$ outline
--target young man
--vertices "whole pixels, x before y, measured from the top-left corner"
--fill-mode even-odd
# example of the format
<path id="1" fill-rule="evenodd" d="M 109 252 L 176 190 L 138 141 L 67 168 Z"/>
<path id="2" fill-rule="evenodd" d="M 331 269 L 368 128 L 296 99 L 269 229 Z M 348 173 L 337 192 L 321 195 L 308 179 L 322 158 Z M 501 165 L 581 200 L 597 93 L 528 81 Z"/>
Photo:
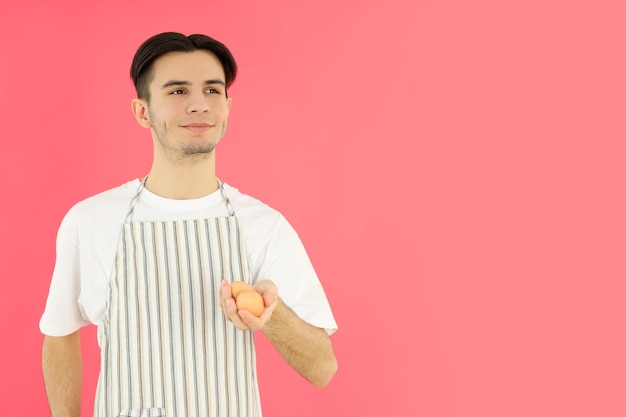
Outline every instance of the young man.
<path id="1" fill-rule="evenodd" d="M 256 370 L 253 330 L 261 330 L 294 369 L 318 388 L 327 385 L 338 368 L 329 336 L 337 327 L 323 289 L 296 233 L 280 213 L 217 179 L 215 169 L 215 148 L 225 134 L 232 100 L 226 92 L 235 78 L 237 66 L 230 52 L 223 44 L 206 36 L 163 33 L 148 39 L 136 52 L 130 72 L 139 96 L 132 101 L 132 110 L 138 123 L 151 131 L 154 148 L 153 164 L 147 175 L 77 203 L 67 214 L 60 227 L 57 240 L 57 257 L 47 304 L 39 325 L 44 335 L 43 372 L 52 416 L 80 416 L 82 371 L 79 332 L 84 325 L 96 323 L 102 355 L 94 415 L 98 417 L 125 416 L 237 416 L 261 416 Z M 228 283 L 246 281 L 262 294 L 265 309 L 259 317 L 246 310 L 237 310 Z"/>

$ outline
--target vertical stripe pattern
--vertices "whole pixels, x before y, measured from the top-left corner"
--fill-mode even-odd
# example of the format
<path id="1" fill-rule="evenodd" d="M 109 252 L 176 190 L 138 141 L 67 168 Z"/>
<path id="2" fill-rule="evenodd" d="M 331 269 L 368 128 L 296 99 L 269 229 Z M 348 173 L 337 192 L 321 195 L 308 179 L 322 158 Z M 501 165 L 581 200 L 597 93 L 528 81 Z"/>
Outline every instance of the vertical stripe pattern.
<path id="1" fill-rule="evenodd" d="M 102 366 L 96 397 L 95 417 L 130 415 L 192 417 L 196 416 L 243 417 L 261 417 L 256 370 L 253 331 L 240 331 L 225 319 L 219 303 L 219 290 L 222 279 L 250 281 L 247 259 L 235 216 L 221 218 L 160 222 L 133 222 L 125 224 L 117 252 L 115 269 L 110 286 L 102 341 Z"/>

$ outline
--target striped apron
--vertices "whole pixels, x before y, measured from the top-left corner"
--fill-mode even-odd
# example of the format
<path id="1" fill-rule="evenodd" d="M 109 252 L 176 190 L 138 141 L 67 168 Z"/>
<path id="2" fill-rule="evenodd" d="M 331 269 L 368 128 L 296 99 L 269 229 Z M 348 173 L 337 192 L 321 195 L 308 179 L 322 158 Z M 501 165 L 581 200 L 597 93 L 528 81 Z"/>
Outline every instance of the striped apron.
<path id="1" fill-rule="evenodd" d="M 145 183 L 145 179 L 131 203 L 117 251 L 115 264 L 111 279 L 101 340 L 101 368 L 96 395 L 94 417 L 134 416 L 147 417 L 261 417 L 256 368 L 253 331 L 240 331 L 227 321 L 220 307 L 219 294 L 222 279 L 250 282 L 249 270 L 237 219 L 221 182 L 220 189 L 229 213 L 228 217 L 178 221 L 133 222 L 131 217 Z"/>

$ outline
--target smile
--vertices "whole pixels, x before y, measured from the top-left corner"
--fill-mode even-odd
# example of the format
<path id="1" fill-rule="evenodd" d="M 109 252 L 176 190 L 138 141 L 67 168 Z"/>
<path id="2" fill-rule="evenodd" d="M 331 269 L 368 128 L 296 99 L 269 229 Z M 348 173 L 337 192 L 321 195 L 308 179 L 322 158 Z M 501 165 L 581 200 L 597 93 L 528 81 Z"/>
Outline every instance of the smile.
<path id="1" fill-rule="evenodd" d="M 180 126 L 182 127 L 193 132 L 204 132 L 208 130 L 213 127 L 213 125 L 206 123 L 192 123 L 184 125 Z"/>

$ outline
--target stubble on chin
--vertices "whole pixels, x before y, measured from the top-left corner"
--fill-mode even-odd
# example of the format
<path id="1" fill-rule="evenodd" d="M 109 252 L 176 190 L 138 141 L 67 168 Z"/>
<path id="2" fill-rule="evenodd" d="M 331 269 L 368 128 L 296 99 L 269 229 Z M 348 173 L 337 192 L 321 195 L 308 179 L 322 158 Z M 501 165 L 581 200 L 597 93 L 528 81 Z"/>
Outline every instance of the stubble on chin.
<path id="1" fill-rule="evenodd" d="M 216 143 L 189 144 L 182 144 L 181 149 L 183 155 L 207 155 L 213 152 L 218 144 L 222 141 L 226 133 L 227 127 L 227 123 L 225 120 L 221 128 L 220 136 Z"/>
<path id="2" fill-rule="evenodd" d="M 152 125 L 153 132 L 166 155 L 172 160 L 180 162 L 194 160 L 200 160 L 204 159 L 213 153 L 218 143 L 222 140 L 226 133 L 227 129 L 227 119 L 222 124 L 219 139 L 214 143 L 200 143 L 188 144 L 182 143 L 178 149 L 172 148 L 168 140 L 171 136 L 171 133 L 167 127 L 156 123 Z M 151 120 L 155 120 L 152 114 L 148 111 Z"/>
<path id="3" fill-rule="evenodd" d="M 209 154 L 213 152 L 218 144 L 222 141 L 226 133 L 227 127 L 227 120 L 222 125 L 220 134 L 219 138 L 216 143 L 190 144 L 184 144 L 181 146 L 181 150 L 184 155 L 196 155 Z"/>
<path id="4" fill-rule="evenodd" d="M 183 155 L 198 155 L 209 154 L 213 152 L 216 146 L 216 144 L 209 143 L 211 144 L 191 145 L 185 145 L 181 146 L 181 151 Z"/>

